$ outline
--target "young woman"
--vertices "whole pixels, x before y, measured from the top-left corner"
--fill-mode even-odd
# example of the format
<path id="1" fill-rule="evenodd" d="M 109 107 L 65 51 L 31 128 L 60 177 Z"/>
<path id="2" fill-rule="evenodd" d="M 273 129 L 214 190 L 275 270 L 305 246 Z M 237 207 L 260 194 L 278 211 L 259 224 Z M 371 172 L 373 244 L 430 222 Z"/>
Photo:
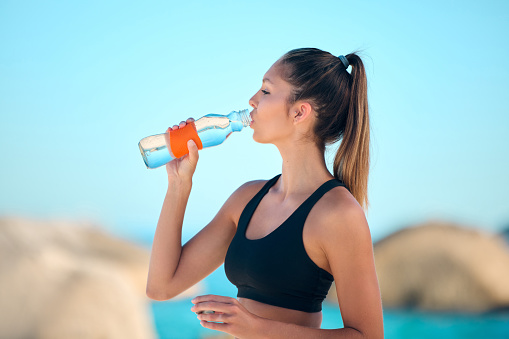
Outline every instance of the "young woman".
<path id="1" fill-rule="evenodd" d="M 237 299 L 223 296 L 205 295 L 194 298 L 192 309 L 204 327 L 228 333 L 239 338 L 383 338 L 383 320 L 380 293 L 375 269 L 371 236 L 364 212 L 368 206 L 367 189 L 369 165 L 369 124 L 366 75 L 361 59 L 354 53 L 338 57 L 319 49 L 305 48 L 290 51 L 273 64 L 264 76 L 260 90 L 250 99 L 253 135 L 255 142 L 275 144 L 282 157 L 282 173 L 269 180 L 256 180 L 245 183 L 230 196 L 210 223 L 182 247 L 181 230 L 186 206 L 192 185 L 192 177 L 198 163 L 198 149 L 192 140 L 188 142 L 189 154 L 167 164 L 168 188 L 154 238 L 147 284 L 147 296 L 156 300 L 168 300 L 200 281 L 224 263 L 227 276 L 239 289 Z M 322 319 L 321 306 L 333 280 L 335 284 L 344 327 L 339 329 L 320 329 Z M 324 156 L 325 146 L 342 139 L 334 161 L 333 175 L 328 171 Z M 191 118 L 171 128 L 178 129 L 193 121 Z"/>

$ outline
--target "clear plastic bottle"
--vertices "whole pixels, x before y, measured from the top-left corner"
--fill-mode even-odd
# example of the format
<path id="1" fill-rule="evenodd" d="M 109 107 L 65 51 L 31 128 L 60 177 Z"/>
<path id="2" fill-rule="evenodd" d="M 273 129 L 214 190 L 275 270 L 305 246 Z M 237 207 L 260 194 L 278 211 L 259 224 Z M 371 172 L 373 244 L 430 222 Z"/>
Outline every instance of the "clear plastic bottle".
<path id="1" fill-rule="evenodd" d="M 227 115 L 212 114 L 208 114 L 195 121 L 194 124 L 198 137 L 201 142 L 203 148 L 215 146 L 223 143 L 232 132 L 237 132 L 250 125 L 251 119 L 248 109 L 238 111 L 233 111 Z M 151 169 L 159 167 L 178 157 L 171 150 L 175 148 L 176 139 L 174 134 L 175 130 L 170 132 L 164 133 L 143 138 L 139 143 L 139 148 L 146 166 Z M 192 138 L 188 137 L 186 141 L 179 140 L 180 146 Z M 174 142 L 172 143 L 172 135 L 174 135 Z"/>

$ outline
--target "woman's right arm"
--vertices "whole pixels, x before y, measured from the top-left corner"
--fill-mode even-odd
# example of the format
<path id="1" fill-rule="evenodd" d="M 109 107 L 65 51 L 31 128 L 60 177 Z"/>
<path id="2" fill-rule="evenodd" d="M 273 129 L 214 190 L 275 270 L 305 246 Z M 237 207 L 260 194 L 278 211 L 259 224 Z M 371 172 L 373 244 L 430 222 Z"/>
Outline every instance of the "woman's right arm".
<path id="1" fill-rule="evenodd" d="M 150 260 L 146 291 L 148 297 L 155 300 L 168 300 L 179 294 L 203 279 L 220 266 L 223 262 L 229 245 L 236 231 L 236 212 L 245 199 L 243 193 L 245 184 L 235 191 L 227 200 L 210 223 L 183 246 L 181 241 L 182 237 L 182 226 L 186 207 L 192 186 L 192 179 L 198 159 L 198 149 L 192 141 L 188 145 L 190 153 L 181 159 L 176 159 L 167 164 L 168 180 L 168 190 L 163 205 L 155 233 Z M 186 126 L 181 122 L 180 127 Z"/>

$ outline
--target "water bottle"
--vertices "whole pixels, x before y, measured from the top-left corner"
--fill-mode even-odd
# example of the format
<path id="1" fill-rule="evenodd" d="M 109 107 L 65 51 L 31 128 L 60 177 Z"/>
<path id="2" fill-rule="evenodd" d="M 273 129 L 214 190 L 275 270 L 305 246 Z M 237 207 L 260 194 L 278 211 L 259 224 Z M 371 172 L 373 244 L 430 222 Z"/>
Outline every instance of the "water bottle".
<path id="1" fill-rule="evenodd" d="M 165 133 L 150 136 L 142 139 L 139 143 L 139 148 L 144 161 L 147 168 L 153 169 L 161 166 L 176 158 L 179 158 L 188 153 L 187 144 L 188 140 L 193 139 L 199 149 L 205 148 L 218 145 L 224 142 L 232 132 L 237 132 L 250 125 L 251 119 L 248 109 L 238 111 L 233 111 L 227 115 L 212 114 L 208 114 L 178 130 L 169 130 Z"/>

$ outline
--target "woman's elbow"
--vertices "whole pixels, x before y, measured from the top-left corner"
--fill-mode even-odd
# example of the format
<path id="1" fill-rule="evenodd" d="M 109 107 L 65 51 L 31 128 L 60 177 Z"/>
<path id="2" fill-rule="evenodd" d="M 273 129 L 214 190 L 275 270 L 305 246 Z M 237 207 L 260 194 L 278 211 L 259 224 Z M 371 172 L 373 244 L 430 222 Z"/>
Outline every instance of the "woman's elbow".
<path id="1" fill-rule="evenodd" d="M 162 301 L 167 300 L 165 294 L 160 292 L 156 290 L 150 289 L 147 286 L 146 292 L 146 296 L 150 299 L 158 301 Z"/>
<path id="2" fill-rule="evenodd" d="M 146 296 L 149 298 L 153 300 L 160 301 L 166 301 L 171 299 L 175 297 L 177 294 L 172 293 L 164 289 L 158 288 L 151 288 L 147 285 L 146 292 Z"/>

